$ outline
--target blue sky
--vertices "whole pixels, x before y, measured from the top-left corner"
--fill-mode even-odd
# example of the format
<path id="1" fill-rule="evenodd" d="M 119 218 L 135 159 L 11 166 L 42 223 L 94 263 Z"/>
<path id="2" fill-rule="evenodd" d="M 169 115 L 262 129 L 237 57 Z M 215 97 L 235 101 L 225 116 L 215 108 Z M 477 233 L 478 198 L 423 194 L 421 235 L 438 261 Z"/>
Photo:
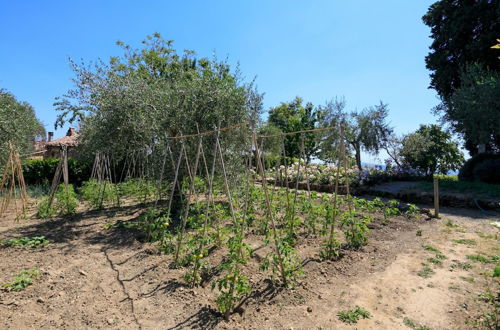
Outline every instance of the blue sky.
<path id="1" fill-rule="evenodd" d="M 314 104 L 320 104 L 336 96 L 345 96 L 349 110 L 362 109 L 382 101 L 389 104 L 391 124 L 398 133 L 408 133 L 418 128 L 419 124 L 435 123 L 438 119 L 429 112 L 438 102 L 436 93 L 428 88 L 429 76 L 424 60 L 431 42 L 428 29 L 420 19 L 434 1 L 419 0 L 297 1 L 233 1 L 226 0 L 200 1 L 14 1 L 0 0 L 0 87 L 8 90 L 21 100 L 31 103 L 48 130 L 53 130 L 53 124 L 57 115 L 52 105 L 55 97 L 62 94 L 72 86 L 68 59 L 91 61 L 98 58 L 107 59 L 122 53 L 114 42 L 121 40 L 133 46 L 139 46 L 146 35 L 159 32 L 167 39 L 173 39 L 176 49 L 193 49 L 201 56 L 210 56 L 214 51 L 219 58 L 227 57 L 232 64 L 240 63 L 242 74 L 249 80 L 255 77 L 259 90 L 265 93 L 264 105 L 266 109 L 285 101 L 290 101 L 297 95 Z M 64 134 L 66 130 L 57 130 L 56 137 Z"/>

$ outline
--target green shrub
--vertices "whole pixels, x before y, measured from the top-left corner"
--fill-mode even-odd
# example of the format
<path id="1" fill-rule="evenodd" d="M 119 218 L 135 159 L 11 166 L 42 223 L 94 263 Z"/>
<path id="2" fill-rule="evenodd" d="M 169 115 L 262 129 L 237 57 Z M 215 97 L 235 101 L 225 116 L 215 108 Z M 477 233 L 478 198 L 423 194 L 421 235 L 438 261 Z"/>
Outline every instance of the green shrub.
<path id="1" fill-rule="evenodd" d="M 49 208 L 49 199 L 48 197 L 41 202 L 38 207 L 37 217 L 42 218 L 49 218 L 57 214 L 60 216 L 74 215 L 76 211 L 77 203 L 76 194 L 74 190 L 73 185 L 68 185 L 68 190 L 64 184 L 60 184 L 55 194 L 54 199 L 51 206 Z"/>
<path id="2" fill-rule="evenodd" d="M 84 200 L 88 201 L 92 208 L 97 209 L 101 209 L 105 203 L 114 202 L 118 201 L 117 191 L 117 187 L 113 184 L 109 182 L 103 183 L 99 183 L 97 180 L 93 179 L 82 183 L 81 190 L 80 188 L 81 195 Z"/>
<path id="3" fill-rule="evenodd" d="M 23 166 L 23 174 L 27 185 L 48 185 L 52 182 L 59 160 L 56 158 L 49 158 L 45 159 L 33 159 L 24 161 Z M 70 182 L 78 186 L 80 186 L 82 182 L 89 179 L 91 173 L 92 165 L 90 162 L 77 160 L 70 158 L 68 160 L 68 171 Z"/>
<path id="4" fill-rule="evenodd" d="M 460 181 L 479 181 L 487 183 L 500 183 L 500 166 L 497 165 L 500 160 L 500 154 L 482 153 L 474 156 L 465 162 L 460 171 L 458 176 Z"/>

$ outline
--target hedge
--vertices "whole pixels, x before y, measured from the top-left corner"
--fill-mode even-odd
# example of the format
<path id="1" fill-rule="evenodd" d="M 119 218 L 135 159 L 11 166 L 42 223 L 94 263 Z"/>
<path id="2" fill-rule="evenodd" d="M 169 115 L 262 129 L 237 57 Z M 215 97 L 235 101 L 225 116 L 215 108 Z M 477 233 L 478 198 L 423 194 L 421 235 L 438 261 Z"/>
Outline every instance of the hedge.
<path id="1" fill-rule="evenodd" d="M 34 159 L 23 161 L 23 172 L 25 181 L 27 185 L 46 185 L 51 184 L 53 178 L 59 161 L 57 158 L 49 158 L 45 159 Z M 69 157 L 68 162 L 69 182 L 80 187 L 83 181 L 89 180 L 92 168 L 92 164 L 88 162 L 76 160 Z"/>

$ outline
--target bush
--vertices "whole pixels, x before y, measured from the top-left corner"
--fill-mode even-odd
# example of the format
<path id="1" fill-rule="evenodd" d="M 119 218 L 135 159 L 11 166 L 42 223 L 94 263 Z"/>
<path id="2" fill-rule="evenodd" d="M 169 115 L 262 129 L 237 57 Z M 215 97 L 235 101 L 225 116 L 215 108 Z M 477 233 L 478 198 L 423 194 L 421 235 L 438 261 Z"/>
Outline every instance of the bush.
<path id="1" fill-rule="evenodd" d="M 75 214 L 77 206 L 76 194 L 74 190 L 73 185 L 68 185 L 68 191 L 64 184 L 60 184 L 56 192 L 52 205 L 49 206 L 49 202 L 48 198 L 44 199 L 39 205 L 37 215 L 40 218 L 49 218 L 56 214 L 56 213 L 60 216 L 64 216 L 71 215 Z"/>
<path id="2" fill-rule="evenodd" d="M 466 161 L 460 170 L 458 177 L 460 181 L 479 181 L 487 183 L 500 183 L 500 166 L 498 166 L 500 159 L 500 154 L 482 153 L 472 157 Z"/>
<path id="3" fill-rule="evenodd" d="M 87 201 L 95 209 L 101 209 L 105 203 L 112 203 L 117 202 L 118 198 L 116 193 L 117 189 L 115 185 L 109 182 L 104 183 L 100 184 L 97 180 L 93 179 L 82 183 L 81 190 L 80 188 L 82 198 Z"/>
<path id="4" fill-rule="evenodd" d="M 489 159 L 484 161 L 480 163 L 474 168 L 473 173 L 475 179 L 482 182 L 493 184 L 500 184 L 500 158 L 498 159 Z"/>
<path id="5" fill-rule="evenodd" d="M 48 185 L 52 182 L 59 160 L 56 158 L 48 158 L 46 159 L 32 159 L 24 161 L 23 166 L 23 173 L 25 181 L 27 185 Z M 82 182 L 88 180 L 91 174 L 92 166 L 91 162 L 82 161 L 69 158 L 68 161 L 68 172 L 70 182 L 78 186 L 82 185 Z"/>

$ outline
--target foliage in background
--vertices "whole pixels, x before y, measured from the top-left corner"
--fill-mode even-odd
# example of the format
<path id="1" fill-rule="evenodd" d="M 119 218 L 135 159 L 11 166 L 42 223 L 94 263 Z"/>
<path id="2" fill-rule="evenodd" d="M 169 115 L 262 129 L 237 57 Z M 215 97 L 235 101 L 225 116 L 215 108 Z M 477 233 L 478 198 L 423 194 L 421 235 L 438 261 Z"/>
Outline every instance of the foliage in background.
<path id="1" fill-rule="evenodd" d="M 477 153 L 478 136 L 483 132 L 490 129 L 489 123 L 484 122 L 482 127 L 476 125 L 475 115 L 476 111 L 480 111 L 480 117 L 487 118 L 489 114 L 497 119 L 500 109 L 498 103 L 498 93 L 492 98 L 488 96 L 489 91 L 498 90 L 498 82 L 494 82 L 496 86 L 491 90 L 489 84 L 477 86 L 471 83 L 470 78 L 479 77 L 481 81 L 487 81 L 492 77 L 497 77 L 500 70 L 497 50 L 491 48 L 495 41 L 500 35 L 500 6 L 498 1 L 470 1 L 440 0 L 432 4 L 423 18 L 424 23 L 431 28 L 431 37 L 433 41 L 430 47 L 431 51 L 426 57 L 426 66 L 431 72 L 431 82 L 430 87 L 435 89 L 441 98 L 442 104 L 436 108 L 436 112 L 441 113 L 444 120 L 451 124 L 452 128 L 463 136 L 465 141 L 465 147 L 473 154 Z M 476 105 L 489 106 L 470 113 L 463 112 L 472 106 L 467 97 L 475 95 L 487 95 L 487 100 L 475 99 Z M 500 150 L 500 137 L 497 125 L 495 131 L 491 131 L 490 141 L 487 145 L 487 149 L 495 148 Z M 488 68 L 489 73 L 477 72 L 462 73 L 469 64 L 477 63 L 483 68 Z M 472 119 L 471 123 L 466 122 Z"/>
<path id="2" fill-rule="evenodd" d="M 47 158 L 45 159 L 30 159 L 23 162 L 23 174 L 27 185 L 50 185 L 54 176 L 59 160 L 56 158 Z M 78 186 L 90 178 L 92 168 L 92 164 L 88 161 L 69 158 L 68 161 L 68 173 L 70 182 Z"/>
<path id="3" fill-rule="evenodd" d="M 35 112 L 32 106 L 26 102 L 21 102 L 16 99 L 15 96 L 3 89 L 0 89 L 0 166 L 4 163 L 8 154 L 8 142 L 12 140 L 18 152 L 22 155 L 33 152 L 33 141 L 45 136 L 45 130 L 43 125 L 36 117 Z"/>
<path id="4" fill-rule="evenodd" d="M 55 215 L 66 216 L 75 214 L 78 203 L 76 198 L 77 196 L 74 190 L 73 185 L 69 184 L 66 190 L 65 184 L 60 184 L 55 194 L 54 199 L 51 206 L 49 203 L 49 198 L 42 200 L 38 206 L 37 217 L 42 218 L 49 218 Z"/>
<path id="5" fill-rule="evenodd" d="M 274 107 L 269 110 L 269 115 L 267 125 L 278 128 L 280 133 L 286 133 L 306 130 L 315 129 L 322 118 L 322 113 L 318 108 L 314 108 L 312 104 L 308 102 L 304 107 L 302 98 L 296 97 L 292 102 L 282 102 L 281 105 Z M 285 136 L 284 143 L 285 153 L 287 157 L 292 157 L 297 158 L 301 156 L 301 135 L 299 134 Z M 315 133 L 308 133 L 304 135 L 304 152 L 307 164 L 319 150 L 316 135 Z M 278 146 L 281 141 L 278 141 Z"/>
<path id="6" fill-rule="evenodd" d="M 486 183 L 496 184 L 500 184 L 500 154 L 482 153 L 474 156 L 469 159 L 465 162 L 460 170 L 458 177 L 461 181 L 480 181 Z"/>
<path id="7" fill-rule="evenodd" d="M 449 107 L 443 117 L 452 124 L 454 131 L 467 138 L 470 143 L 474 143 L 475 145 L 482 144 L 486 145 L 486 150 L 500 153 L 500 72 L 486 69 L 478 64 L 468 65 L 463 71 L 460 77 L 461 83 L 461 87 L 456 90 L 451 97 L 448 103 Z"/>
<path id="8" fill-rule="evenodd" d="M 403 140 L 403 146 L 401 152 L 404 162 L 412 168 L 417 169 L 427 176 L 437 173 L 446 174 L 452 170 L 458 170 L 464 161 L 463 156 L 458 147 L 458 144 L 452 140 L 451 134 L 442 130 L 438 125 L 421 125 L 419 129 L 414 133 L 407 135 Z"/>

